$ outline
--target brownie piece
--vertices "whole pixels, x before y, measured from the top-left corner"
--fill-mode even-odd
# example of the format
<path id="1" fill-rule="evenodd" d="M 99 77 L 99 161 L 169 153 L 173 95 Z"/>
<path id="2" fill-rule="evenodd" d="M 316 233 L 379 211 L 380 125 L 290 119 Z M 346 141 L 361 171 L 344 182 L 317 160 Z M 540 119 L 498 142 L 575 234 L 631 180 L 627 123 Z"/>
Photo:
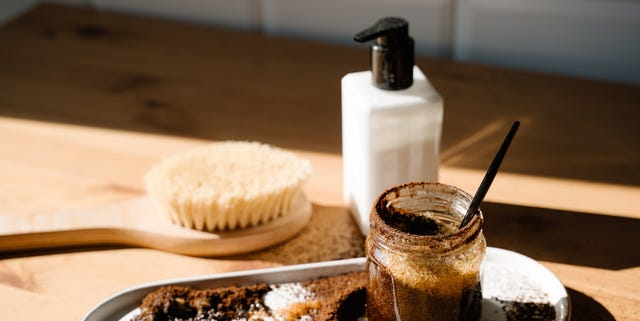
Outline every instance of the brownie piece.
<path id="1" fill-rule="evenodd" d="M 341 321 L 355 320 L 364 314 L 365 292 L 367 273 L 360 271 L 295 283 L 273 284 L 258 284 L 246 286 L 231 286 L 200 290 L 177 286 L 162 287 L 146 296 L 140 306 L 141 313 L 135 317 L 132 321 L 208 321 L 253 320 L 258 321 L 283 320 L 322 321 L 326 320 Z"/>

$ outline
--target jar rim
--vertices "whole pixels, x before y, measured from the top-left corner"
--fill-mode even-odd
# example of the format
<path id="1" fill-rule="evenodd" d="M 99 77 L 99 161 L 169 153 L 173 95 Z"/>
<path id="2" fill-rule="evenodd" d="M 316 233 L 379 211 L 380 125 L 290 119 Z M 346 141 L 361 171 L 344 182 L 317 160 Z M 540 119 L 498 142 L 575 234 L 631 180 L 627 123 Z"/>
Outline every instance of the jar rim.
<path id="1" fill-rule="evenodd" d="M 471 202 L 472 196 L 463 190 L 457 187 L 437 182 L 418 182 L 411 182 L 389 188 L 378 197 L 375 202 L 370 215 L 371 228 L 370 233 L 374 237 L 379 238 L 387 246 L 395 248 L 401 247 L 405 249 L 408 247 L 418 250 L 428 249 L 446 252 L 452 251 L 472 241 L 481 233 L 483 225 L 483 216 L 481 211 L 465 226 L 452 232 L 429 235 L 416 234 L 404 231 L 389 224 L 381 217 L 379 212 L 388 210 L 388 201 L 402 197 L 424 197 L 425 195 L 432 196 L 431 191 L 436 192 L 442 192 L 446 195 L 455 199 L 459 199 L 467 205 Z M 455 219 L 460 222 L 465 213 L 456 213 Z M 406 191 L 412 191 L 408 194 Z"/>

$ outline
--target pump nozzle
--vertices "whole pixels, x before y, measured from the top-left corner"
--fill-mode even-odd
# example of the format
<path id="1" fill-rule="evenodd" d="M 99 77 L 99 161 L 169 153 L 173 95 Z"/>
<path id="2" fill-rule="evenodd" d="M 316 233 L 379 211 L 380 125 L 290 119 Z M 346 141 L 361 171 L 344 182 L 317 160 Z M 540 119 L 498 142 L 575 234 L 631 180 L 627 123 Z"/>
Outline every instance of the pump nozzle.
<path id="1" fill-rule="evenodd" d="M 402 18 L 388 17 L 379 20 L 372 26 L 362 31 L 355 36 L 354 35 L 354 40 L 358 42 L 367 42 L 375 39 L 381 37 L 389 38 L 393 40 L 402 40 L 405 38 L 409 37 L 408 32 L 408 22 Z"/>
<path id="2" fill-rule="evenodd" d="M 393 17 L 387 17 L 379 20 L 372 26 L 362 31 L 353 37 L 356 42 L 366 42 L 376 40 L 371 47 L 371 68 L 373 76 L 372 82 L 377 87 L 389 90 L 398 90 L 407 88 L 411 86 L 413 82 L 414 48 L 414 41 L 409 35 L 409 28 L 408 23 L 405 19 Z"/>

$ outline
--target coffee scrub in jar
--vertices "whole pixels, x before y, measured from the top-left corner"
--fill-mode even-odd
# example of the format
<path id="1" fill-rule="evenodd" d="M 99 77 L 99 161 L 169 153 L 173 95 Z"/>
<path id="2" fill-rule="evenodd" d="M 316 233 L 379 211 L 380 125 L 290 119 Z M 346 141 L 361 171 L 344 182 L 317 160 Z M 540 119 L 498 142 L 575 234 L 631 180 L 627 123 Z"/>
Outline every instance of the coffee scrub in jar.
<path id="1" fill-rule="evenodd" d="M 366 239 L 367 266 L 369 271 L 369 283 L 367 289 L 367 320 L 384 321 L 418 321 L 422 320 L 437 321 L 474 321 L 479 319 L 482 299 L 480 280 L 480 267 L 486 251 L 486 243 L 482 233 L 483 217 L 481 213 L 473 218 L 470 223 L 459 229 L 460 223 L 470 205 L 471 195 L 453 186 L 432 182 L 414 182 L 387 189 L 375 202 L 370 217 L 370 230 Z"/>

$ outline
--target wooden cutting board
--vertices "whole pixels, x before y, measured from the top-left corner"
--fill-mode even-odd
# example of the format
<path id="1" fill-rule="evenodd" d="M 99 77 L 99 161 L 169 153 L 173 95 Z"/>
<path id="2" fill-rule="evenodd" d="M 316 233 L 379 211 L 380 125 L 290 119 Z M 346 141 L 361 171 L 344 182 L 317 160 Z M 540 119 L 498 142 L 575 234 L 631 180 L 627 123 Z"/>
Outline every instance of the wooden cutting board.
<path id="1" fill-rule="evenodd" d="M 303 193 L 293 203 L 291 211 L 278 219 L 259 226 L 235 231 L 215 232 L 205 232 L 182 227 L 171 223 L 168 217 L 159 213 L 148 196 L 92 209 L 34 215 L 0 215 L 0 253 L 28 250 L 60 248 L 91 245 L 121 245 L 152 248 L 181 254 L 197 256 L 219 256 L 245 253 L 265 248 L 287 240 L 301 231 L 309 222 L 312 212 L 312 205 Z"/>

